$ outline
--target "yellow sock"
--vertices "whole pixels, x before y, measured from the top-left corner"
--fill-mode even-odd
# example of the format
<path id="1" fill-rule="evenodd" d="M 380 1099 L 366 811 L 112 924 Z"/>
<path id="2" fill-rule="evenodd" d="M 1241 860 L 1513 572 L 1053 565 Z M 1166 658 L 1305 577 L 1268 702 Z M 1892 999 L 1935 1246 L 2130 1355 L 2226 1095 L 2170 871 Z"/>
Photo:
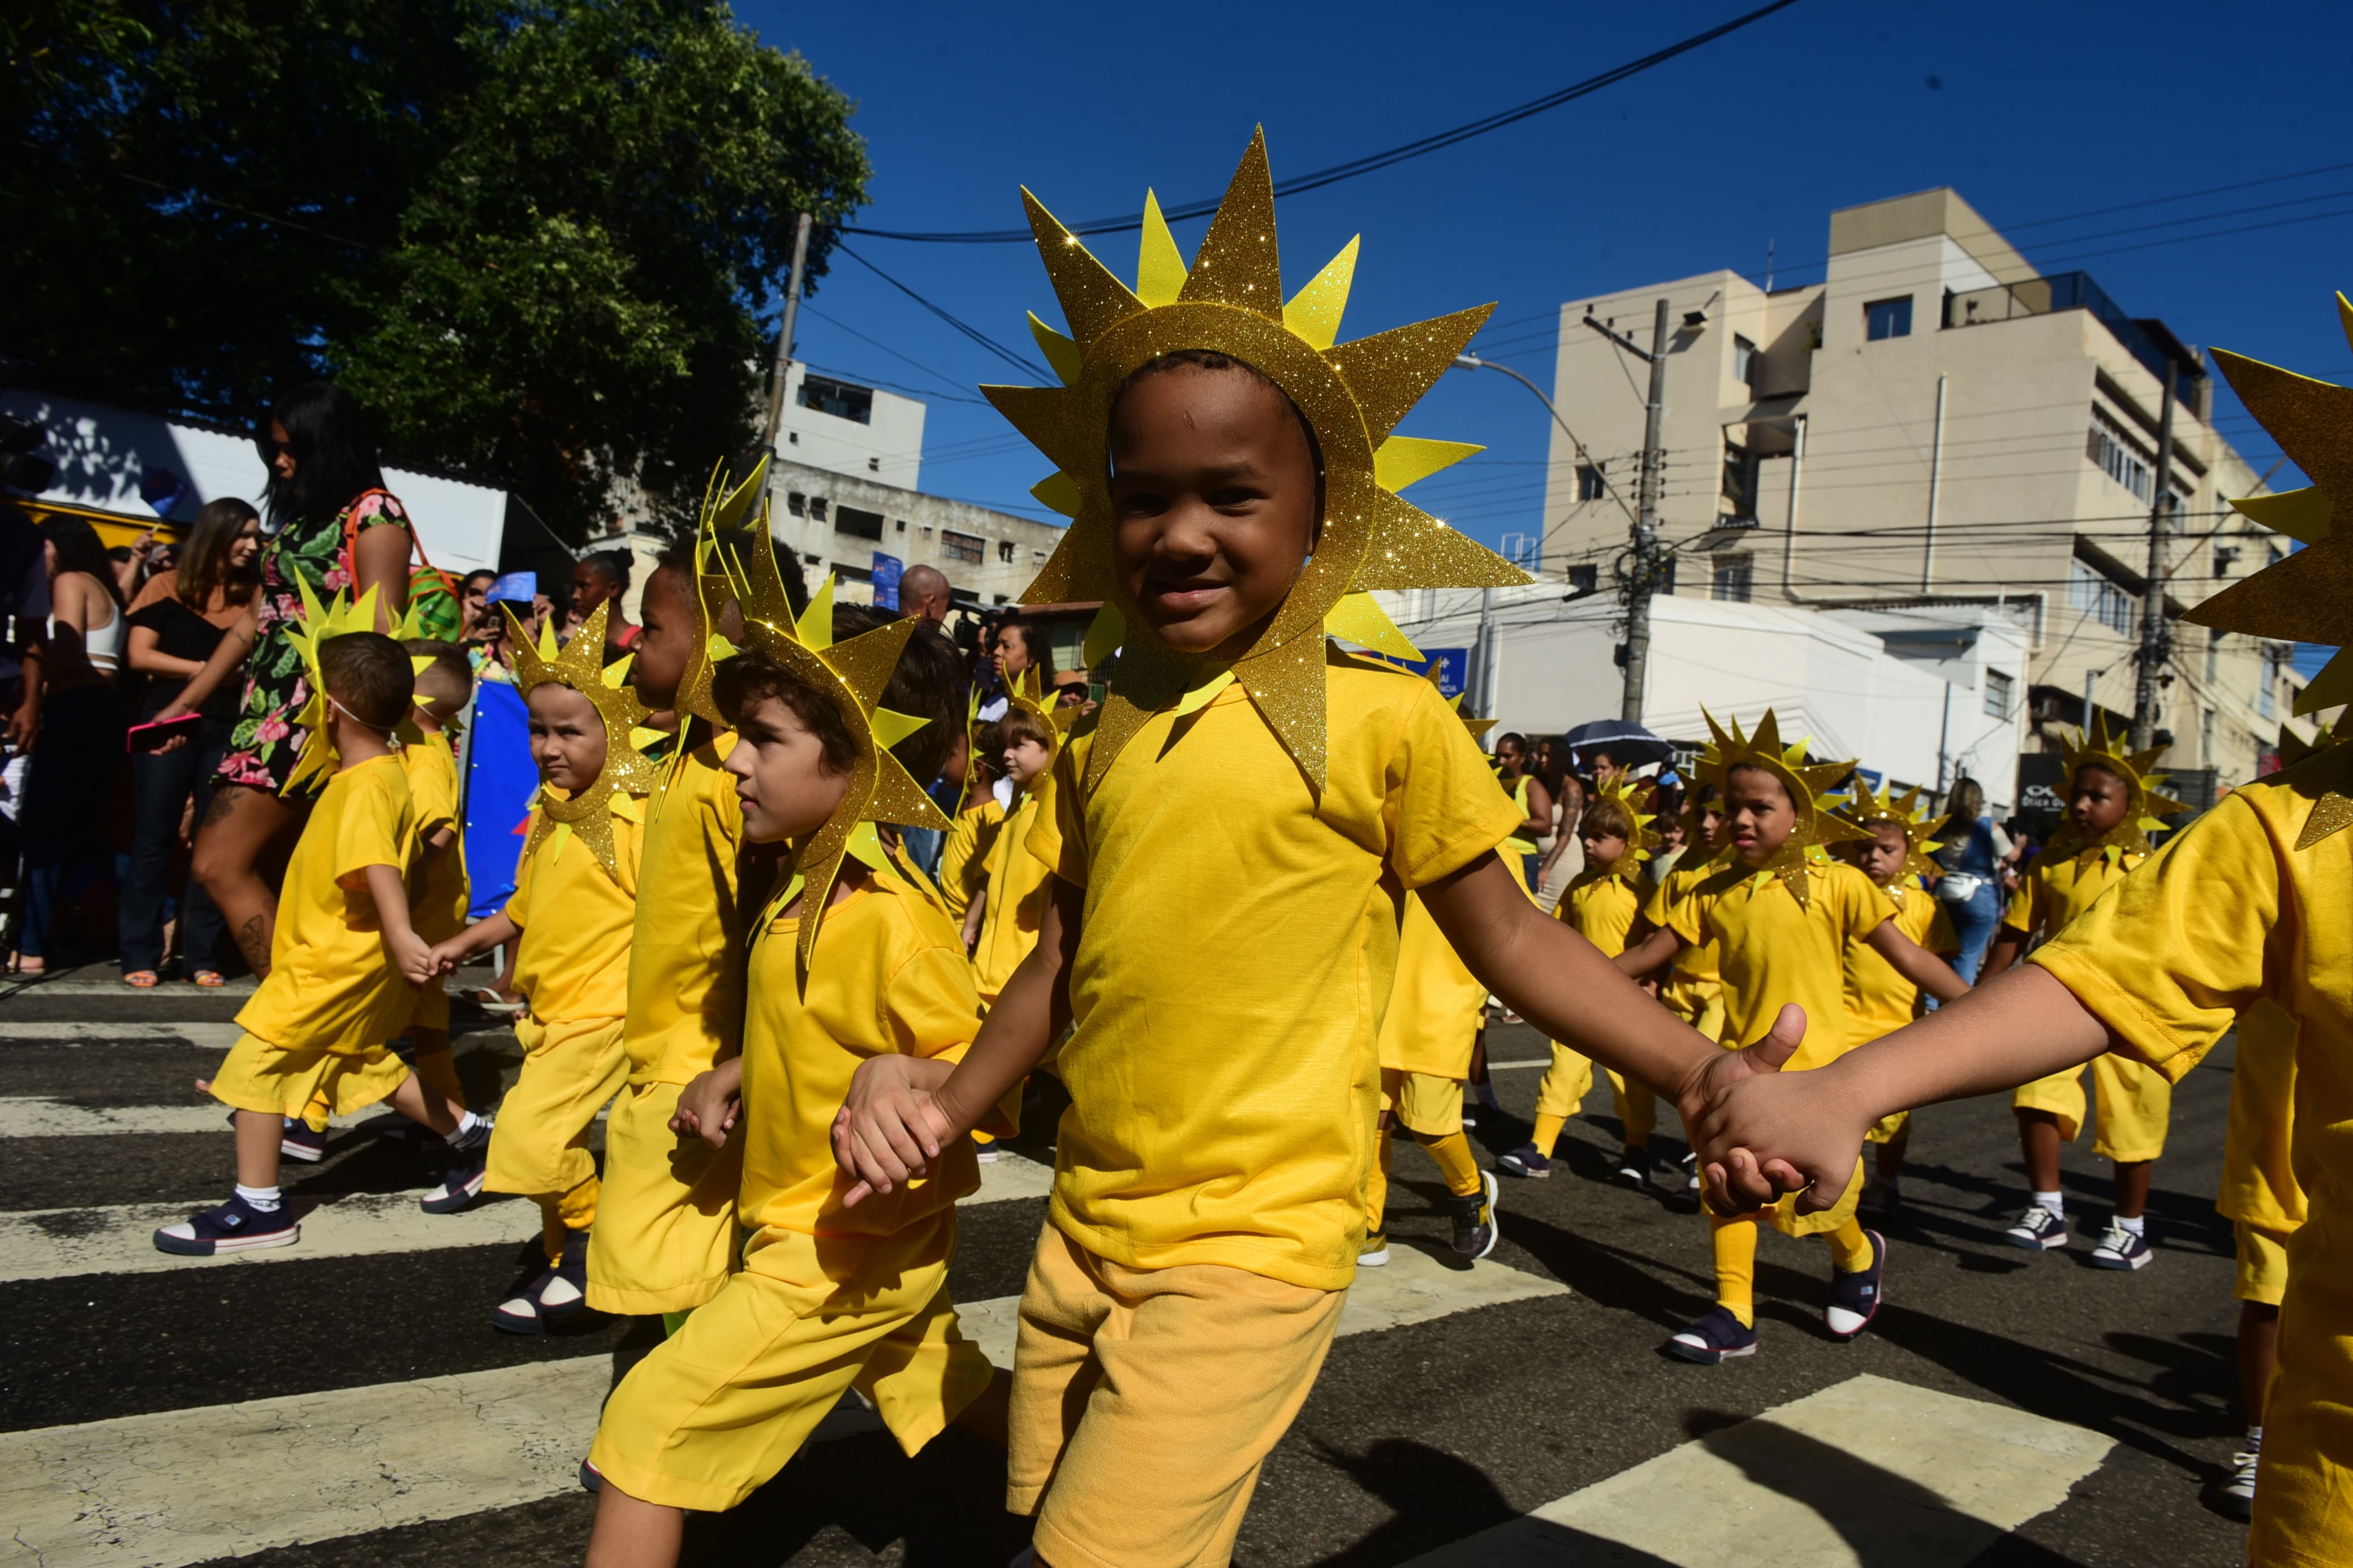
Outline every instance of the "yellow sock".
<path id="1" fill-rule="evenodd" d="M 1535 1118 L 1532 1142 L 1539 1153 L 1549 1159 L 1556 1143 L 1558 1137 L 1567 1120 L 1566 1116 L 1551 1115 L 1539 1112 Z"/>
<path id="2" fill-rule="evenodd" d="M 1857 1220 L 1851 1216 L 1840 1229 L 1827 1234 L 1832 1250 L 1835 1269 L 1841 1273 L 1855 1273 L 1869 1269 L 1873 1260 L 1873 1248 L 1864 1229 Z"/>
<path id="3" fill-rule="evenodd" d="M 417 1077 L 426 1086 L 451 1101 L 461 1110 L 468 1109 L 463 1089 L 454 1065 L 454 1050 L 445 1048 L 432 1052 L 420 1052 L 414 1059 L 413 1069 Z"/>
<path id="4" fill-rule="evenodd" d="M 1482 1180 L 1466 1135 L 1460 1129 L 1449 1134 L 1434 1136 L 1417 1132 L 1413 1136 L 1437 1164 L 1451 1194 L 1459 1198 L 1477 1194 L 1482 1189 Z"/>
<path id="5" fill-rule="evenodd" d="M 1711 1215 L 1712 1249 L 1717 1284 L 1717 1304 L 1733 1313 L 1744 1327 L 1753 1327 L 1754 1314 L 1753 1300 L 1757 1230 L 1757 1221 L 1746 1217 L 1727 1219 Z"/>
<path id="6" fill-rule="evenodd" d="M 567 1229 L 561 1215 L 563 1194 L 543 1194 L 537 1200 L 542 1210 L 543 1228 L 543 1253 L 552 1267 L 561 1262 L 565 1244 Z"/>
<path id="7" fill-rule="evenodd" d="M 1367 1238 L 1378 1238 L 1384 1235 L 1386 1206 L 1390 1172 L 1392 1148 L 1391 1131 L 1387 1125 L 1378 1130 L 1377 1158 L 1368 1178 L 1367 1197 Z"/>

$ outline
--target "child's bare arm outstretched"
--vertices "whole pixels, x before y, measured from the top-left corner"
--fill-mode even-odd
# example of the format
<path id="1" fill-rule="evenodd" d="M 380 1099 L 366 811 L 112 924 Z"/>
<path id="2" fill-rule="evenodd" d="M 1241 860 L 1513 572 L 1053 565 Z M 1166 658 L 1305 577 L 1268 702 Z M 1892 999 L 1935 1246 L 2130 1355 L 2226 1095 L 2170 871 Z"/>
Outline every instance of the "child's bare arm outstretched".
<path id="1" fill-rule="evenodd" d="M 1042 917 L 1037 946 L 1008 982 L 973 1043 L 957 1064 L 899 1055 L 876 1057 L 860 1065 L 833 1130 L 836 1158 L 854 1184 L 844 1194 L 845 1208 L 923 1172 L 944 1145 L 972 1131 L 1037 1064 L 1071 1019 L 1066 974 L 1079 938 L 1085 889 L 1055 877 Z"/>
<path id="2" fill-rule="evenodd" d="M 1633 941 L 1611 962 L 1620 973 L 1638 980 L 1654 978 L 1680 954 L 1686 944 L 1672 930 L 1649 925 L 1647 920 L 1638 918 L 1636 930 L 1643 931 L 1638 941 Z"/>
<path id="3" fill-rule="evenodd" d="M 383 943 L 404 976 L 413 984 L 421 985 L 433 978 L 432 950 L 413 930 L 405 886 L 399 870 L 388 865 L 371 865 L 364 868 L 365 883 L 376 907 Z"/>
<path id="4" fill-rule="evenodd" d="M 499 910 L 431 948 L 431 959 L 435 973 L 449 973 L 470 958 L 492 948 L 517 941 L 522 930 L 503 909 Z"/>

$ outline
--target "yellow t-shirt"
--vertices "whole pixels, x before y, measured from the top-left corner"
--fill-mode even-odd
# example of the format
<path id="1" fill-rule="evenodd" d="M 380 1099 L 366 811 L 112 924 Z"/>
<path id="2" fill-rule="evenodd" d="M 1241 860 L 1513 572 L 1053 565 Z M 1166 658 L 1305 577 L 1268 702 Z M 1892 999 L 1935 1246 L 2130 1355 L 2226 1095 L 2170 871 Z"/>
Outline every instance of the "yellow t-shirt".
<path id="1" fill-rule="evenodd" d="M 1327 785 L 1320 801 L 1239 683 L 1180 721 L 1166 710 L 1144 723 L 1089 797 L 1082 790 L 1092 734 L 1075 736 L 1058 761 L 1057 812 L 1030 833 L 1031 848 L 1085 892 L 1083 921 L 1069 984 L 1075 1033 L 1061 1048 L 1059 1070 L 1074 1100 L 1060 1124 L 1051 1221 L 1081 1247 L 1134 1268 L 1225 1264 L 1317 1290 L 1344 1289 L 1354 1277 L 1378 1105 L 1378 1031 L 1395 973 L 1401 893 L 1462 868 L 1505 840 L 1518 818 L 1461 721 L 1428 682 L 1332 654 L 1327 668 Z"/>
<path id="2" fill-rule="evenodd" d="M 543 1021 L 624 1018 L 628 1011 L 628 981 L 643 839 L 644 801 L 621 795 L 614 799 L 611 826 L 617 880 L 573 834 L 552 837 L 522 858 L 506 912 L 522 930 L 515 957 L 513 984 L 528 1001 L 533 1016 Z"/>
<path id="3" fill-rule="evenodd" d="M 1844 1017 L 1843 956 L 1848 942 L 1863 939 L 1897 911 L 1888 896 L 1856 868 L 1840 861 L 1809 868 L 1810 898 L 1802 909 L 1789 889 L 1775 879 L 1757 887 L 1757 875 L 1736 861 L 1700 882 L 1684 900 L 1669 911 L 1668 928 L 1685 942 L 1718 944 L 1725 1012 L 1724 1042 L 1742 1045 L 1758 1038 L 1771 1026 L 1781 1006 L 1795 1003 L 1807 1013 L 1806 1037 L 1785 1070 L 1801 1070 L 1826 1065 L 1852 1046 Z"/>
<path id="4" fill-rule="evenodd" d="M 1535 854 L 1537 848 L 1536 840 L 1524 833 L 1516 832 L 1499 847 L 1507 856 Z M 1525 774 L 1514 781 L 1510 794 L 1513 803 L 1518 810 L 1521 823 L 1525 823 L 1529 816 L 1528 794 L 1529 779 Z M 1514 862 L 1511 868 L 1517 876 L 1524 868 Z"/>
<path id="5" fill-rule="evenodd" d="M 1636 916 L 1642 911 L 1641 893 L 1622 877 L 1611 875 L 1579 879 L 1556 907 L 1556 913 L 1607 955 L 1613 958 L 1622 952 Z"/>
<path id="6" fill-rule="evenodd" d="M 1670 913 L 1716 869 L 1709 866 L 1704 853 L 1695 858 L 1683 855 L 1652 889 L 1641 912 L 1653 927 L 1667 929 L 1670 925 Z M 1687 946 L 1673 962 L 1674 976 L 1689 981 L 1715 984 L 1720 977 L 1720 956 L 1716 944 L 1712 942 L 1697 946 Z"/>
<path id="7" fill-rule="evenodd" d="M 2295 1018 L 2267 998 L 2253 1005 L 2238 1021 L 2225 1148 L 2217 1206 L 2222 1216 L 2278 1234 L 2292 1232 L 2308 1218 L 2308 1202 L 2294 1173 L 2291 1156 L 2296 1072 L 2297 1024 Z"/>
<path id="8" fill-rule="evenodd" d="M 939 888 L 951 914 L 961 922 L 975 894 L 986 878 L 987 859 L 1007 817 L 1004 807 L 991 796 L 986 796 L 958 814 L 944 845 Z"/>
<path id="9" fill-rule="evenodd" d="M 1394 981 L 1378 1035 L 1379 1065 L 1384 1068 L 1445 1078 L 1465 1077 L 1488 992 L 1460 958 L 1417 895 L 1408 893 L 1402 913 Z"/>
<path id="10" fill-rule="evenodd" d="M 1904 977 L 1865 941 L 1850 938 L 1845 950 L 1844 990 L 1851 1043 L 1860 1046 L 1914 1022 L 1920 988 Z M 1961 951 L 1957 935 L 1940 902 L 1912 876 L 1885 890 L 1895 906 L 1895 926 L 1905 936 L 1932 953 L 1947 957 Z"/>
<path id="11" fill-rule="evenodd" d="M 629 952 L 624 1044 L 630 1060 L 630 1084 L 688 1083 L 738 1045 L 743 1005 L 742 939 L 745 916 L 738 902 L 737 859 L 744 824 L 733 777 L 721 770 L 737 738 L 730 731 L 694 749 L 649 800 L 639 861 L 636 921 Z"/>
<path id="12" fill-rule="evenodd" d="M 313 806 L 287 868 L 271 949 L 272 968 L 235 1021 L 247 1032 L 280 1048 L 362 1053 L 399 1034 L 417 994 L 383 947 L 378 912 L 364 875 L 366 868 L 382 864 L 406 874 L 417 854 L 416 823 L 403 762 L 396 752 L 343 767 L 332 776 Z"/>
<path id="13" fill-rule="evenodd" d="M 980 1184 L 971 1140 L 954 1140 L 930 1175 L 843 1210 L 839 1199 L 846 1184 L 833 1156 L 829 1132 L 859 1065 L 871 1057 L 892 1053 L 958 1061 L 979 1029 L 979 1001 L 957 931 L 938 906 L 894 873 L 880 870 L 827 911 L 804 995 L 797 979 L 798 915 L 774 920 L 755 937 L 750 959 L 750 1004 L 745 1020 L 742 1091 L 744 1110 L 737 1136 L 744 1140 L 738 1223 L 824 1236 L 883 1236 L 948 1209 Z"/>
<path id="14" fill-rule="evenodd" d="M 2054 846 L 2039 853 L 2010 899 L 2002 924 L 2008 929 L 2027 932 L 2031 940 L 2048 941 L 2084 911 L 2103 894 L 2148 858 L 2141 852 L 2125 852 L 2112 866 L 2104 849 L 2078 850 L 2063 846 Z"/>
<path id="15" fill-rule="evenodd" d="M 2257 1568 L 2347 1563 L 2353 1531 L 2353 1207 L 2339 1198 L 2353 1198 L 2353 833 L 2335 832 L 2305 850 L 2295 847 L 2324 792 L 2353 793 L 2353 749 L 2337 748 L 2235 791 L 2168 842 L 2097 905 L 2031 956 L 2119 1037 L 2118 1047 L 2178 1082 L 2260 997 L 2273 1000 L 2298 1024 L 2293 1175 L 2307 1197 L 2309 1218 L 2288 1243 L 2289 1281 L 2282 1316 L 2280 1367 L 2265 1424 L 2262 1505 L 2247 1549 Z"/>
<path id="16" fill-rule="evenodd" d="M 443 827 L 451 828 L 456 836 L 432 859 L 422 879 L 409 877 L 413 927 L 422 940 L 434 944 L 458 935 L 466 926 L 470 892 L 463 847 L 463 825 L 459 816 L 460 793 L 457 762 L 445 736 L 431 732 L 418 742 L 404 746 L 401 754 L 412 797 L 421 861 L 425 853 L 423 841 Z"/>
<path id="17" fill-rule="evenodd" d="M 993 1002 L 1037 943 L 1053 868 L 1028 847 L 1031 830 L 1039 820 L 1050 820 L 1050 780 L 1041 777 L 1018 799 L 990 850 L 987 860 L 985 913 L 971 961 L 982 998 Z"/>

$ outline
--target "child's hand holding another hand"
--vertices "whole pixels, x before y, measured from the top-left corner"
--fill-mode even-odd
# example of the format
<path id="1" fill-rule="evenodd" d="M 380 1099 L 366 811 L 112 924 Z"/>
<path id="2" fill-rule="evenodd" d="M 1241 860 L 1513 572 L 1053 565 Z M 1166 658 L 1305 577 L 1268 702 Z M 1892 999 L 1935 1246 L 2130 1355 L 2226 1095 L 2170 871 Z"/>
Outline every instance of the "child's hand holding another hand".
<path id="1" fill-rule="evenodd" d="M 741 1058 L 735 1058 L 695 1077 L 681 1093 L 670 1126 L 673 1131 L 685 1136 L 698 1136 L 713 1147 L 723 1147 L 741 1113 Z"/>
<path id="2" fill-rule="evenodd" d="M 852 1207 L 871 1194 L 890 1193 L 896 1184 L 927 1173 L 928 1163 L 964 1132 L 937 1101 L 936 1094 L 953 1071 L 953 1064 L 898 1055 L 872 1057 L 858 1068 L 849 1093 L 834 1123 L 832 1133 L 838 1164 L 853 1184 L 844 1194 L 844 1207 Z"/>

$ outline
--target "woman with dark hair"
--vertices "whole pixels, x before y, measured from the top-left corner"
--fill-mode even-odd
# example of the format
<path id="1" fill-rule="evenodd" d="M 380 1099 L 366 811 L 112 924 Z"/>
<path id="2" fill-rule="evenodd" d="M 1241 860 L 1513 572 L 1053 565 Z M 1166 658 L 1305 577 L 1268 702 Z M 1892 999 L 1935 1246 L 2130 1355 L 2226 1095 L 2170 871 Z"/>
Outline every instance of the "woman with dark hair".
<path id="1" fill-rule="evenodd" d="M 1494 754 L 1503 788 L 1512 795 L 1523 819 L 1514 835 L 1497 849 L 1519 875 L 1532 895 L 1540 888 L 1541 848 L 1554 832 L 1554 795 L 1534 773 L 1525 738 L 1517 732 L 1506 732 L 1496 741 Z"/>
<path id="2" fill-rule="evenodd" d="M 330 383 L 311 383 L 294 388 L 273 408 L 256 442 L 270 473 L 264 496 L 268 522 L 260 554 L 260 584 L 253 610 L 231 628 L 205 667 L 157 717 L 170 720 L 196 710 L 241 662 L 247 668 L 237 719 L 195 849 L 195 872 L 219 909 L 249 967 L 259 975 L 269 972 L 277 897 L 257 868 L 269 845 L 301 824 L 309 803 L 281 795 L 302 742 L 292 721 L 309 698 L 300 657 L 286 633 L 302 611 L 297 581 L 306 582 L 322 602 L 345 590 L 355 599 L 375 591 L 377 628 L 387 633 L 399 622 L 406 600 L 413 538 L 405 509 L 385 488 L 370 424 L 356 399 Z"/>
<path id="3" fill-rule="evenodd" d="M 997 630 L 989 652 L 1001 692 L 980 709 L 979 717 L 986 722 L 1001 719 L 1008 705 L 1008 698 L 1025 671 L 1036 668 L 1041 691 L 1051 688 L 1056 674 L 1051 640 L 1044 626 L 1016 616 L 1004 621 Z"/>
<path id="4" fill-rule="evenodd" d="M 251 612 L 259 578 L 260 520 L 253 506 L 241 500 L 221 499 L 203 507 L 173 567 L 150 579 L 128 610 L 128 665 L 148 678 L 138 717 L 152 721 L 203 668 L 231 626 Z M 216 771 L 228 750 L 237 717 L 238 689 L 225 682 L 200 705 L 195 731 L 134 749 L 131 759 L 134 817 L 132 849 L 117 916 L 123 982 L 140 989 L 157 984 L 164 954 L 164 914 L 183 817 L 193 799 L 192 821 L 202 822 L 213 795 Z M 200 987 L 216 988 L 225 984 L 217 955 L 225 923 L 198 876 L 189 875 L 179 903 L 180 945 L 189 979 Z"/>
<path id="5" fill-rule="evenodd" d="M 1947 822 L 1943 833 L 1944 846 L 1934 858 L 1944 871 L 1935 889 L 1961 942 L 1961 951 L 1953 966 L 1965 981 L 1974 983 L 2000 920 L 2003 900 L 2000 875 L 2002 865 L 2012 856 L 2013 847 L 2006 833 L 1985 814 L 1982 786 L 1966 774 L 1956 780 L 1947 801 Z"/>
<path id="6" fill-rule="evenodd" d="M 38 734 L 32 747 L 18 826 L 24 847 L 24 905 L 16 968 L 25 974 L 44 973 L 50 956 L 53 920 L 70 875 L 102 872 L 112 853 L 104 833 L 105 805 L 123 753 L 124 717 L 117 682 L 124 634 L 124 608 L 113 563 L 92 525 L 78 518 L 58 517 L 43 525 L 52 608 L 42 648 L 43 691 Z"/>

